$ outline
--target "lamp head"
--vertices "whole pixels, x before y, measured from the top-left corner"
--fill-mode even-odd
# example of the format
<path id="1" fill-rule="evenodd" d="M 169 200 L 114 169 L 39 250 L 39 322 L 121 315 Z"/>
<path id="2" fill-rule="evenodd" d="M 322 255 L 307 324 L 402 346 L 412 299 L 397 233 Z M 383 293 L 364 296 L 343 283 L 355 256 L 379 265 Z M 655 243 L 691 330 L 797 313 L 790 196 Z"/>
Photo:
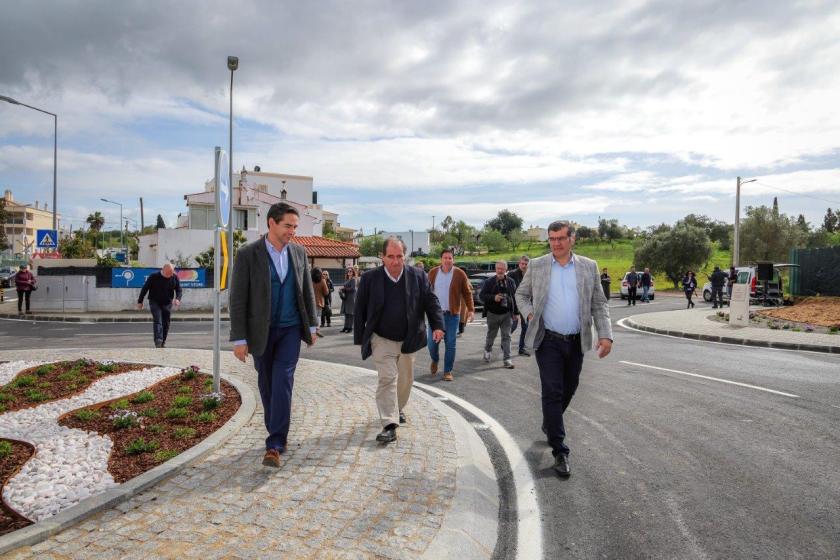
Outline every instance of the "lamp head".
<path id="1" fill-rule="evenodd" d="M 239 60 L 238 57 L 234 56 L 228 56 L 227 61 L 227 66 L 229 70 L 234 71 L 238 69 Z"/>
<path id="2" fill-rule="evenodd" d="M 10 97 L 0 95 L 0 101 L 4 101 L 13 104 L 20 104 L 18 101 Z"/>

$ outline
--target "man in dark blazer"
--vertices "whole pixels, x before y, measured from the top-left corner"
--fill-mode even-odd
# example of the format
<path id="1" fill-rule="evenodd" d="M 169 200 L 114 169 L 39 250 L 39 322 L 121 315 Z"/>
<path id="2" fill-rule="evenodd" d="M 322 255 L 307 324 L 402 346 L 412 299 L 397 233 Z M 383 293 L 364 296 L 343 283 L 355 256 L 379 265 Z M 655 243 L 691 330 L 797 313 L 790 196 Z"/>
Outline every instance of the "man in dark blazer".
<path id="1" fill-rule="evenodd" d="M 415 267 L 405 265 L 406 246 L 402 240 L 392 237 L 385 240 L 382 250 L 384 266 L 363 273 L 357 291 L 354 314 L 354 343 L 361 346 L 362 359 L 366 359 L 372 355 L 378 372 L 376 399 L 383 430 L 377 437 L 377 441 L 387 443 L 395 440 L 398 425 L 405 422 L 404 408 L 407 403 L 413 381 L 413 371 L 416 352 L 428 344 L 424 316 L 428 318 L 433 340 L 439 343 L 443 336 L 443 316 L 439 301 L 431 289 L 426 274 Z"/>
<path id="2" fill-rule="evenodd" d="M 244 363 L 248 353 L 252 354 L 258 375 L 258 385 L 264 410 L 264 420 L 268 434 L 263 465 L 280 467 L 280 455 L 285 451 L 290 423 L 291 403 L 295 369 L 299 357 L 301 340 L 311 347 L 317 339 L 312 335 L 318 330 L 313 285 L 304 247 L 291 242 L 300 221 L 298 210 L 285 203 L 271 205 L 267 216 L 268 234 L 240 249 L 236 257 L 230 295 L 230 339 L 234 344 L 234 355 Z"/>

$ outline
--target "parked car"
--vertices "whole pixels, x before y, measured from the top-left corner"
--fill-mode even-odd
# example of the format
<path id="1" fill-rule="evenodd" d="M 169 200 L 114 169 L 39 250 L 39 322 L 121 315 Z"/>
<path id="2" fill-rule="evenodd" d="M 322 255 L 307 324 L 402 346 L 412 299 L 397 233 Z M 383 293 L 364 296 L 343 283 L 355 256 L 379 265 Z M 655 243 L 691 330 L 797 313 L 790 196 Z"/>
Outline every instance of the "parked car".
<path id="1" fill-rule="evenodd" d="M 487 278 L 495 276 L 495 273 L 487 272 L 482 272 L 480 273 L 473 273 L 468 276 L 472 291 L 474 306 L 476 310 L 484 308 L 484 305 L 479 298 L 479 294 L 482 284 Z"/>
<path id="2" fill-rule="evenodd" d="M 747 266 L 743 267 L 736 267 L 736 271 L 738 275 L 737 283 L 742 284 L 749 284 L 750 288 L 750 303 L 761 303 L 764 299 L 764 289 L 763 284 L 757 281 L 756 267 L 752 266 Z M 779 304 L 783 299 L 783 289 L 780 273 L 782 269 L 797 266 L 797 265 L 779 263 L 773 265 L 774 269 L 773 279 L 768 284 L 767 295 L 767 299 Z M 703 299 L 707 302 L 712 302 L 712 295 L 711 282 L 706 282 L 703 287 Z M 725 287 L 723 291 L 723 301 L 729 301 L 728 289 Z"/>
<path id="3" fill-rule="evenodd" d="M 17 268 L 7 267 L 2 267 L 0 270 L 0 285 L 5 288 L 13 287 L 14 283 L 14 278 L 17 272 Z"/>
<path id="4" fill-rule="evenodd" d="M 629 285 L 627 281 L 627 277 L 630 273 L 630 271 L 625 273 L 622 279 L 620 289 L 620 299 L 627 299 L 629 292 Z M 655 298 L 655 291 L 654 280 L 651 276 L 651 285 L 648 294 L 649 299 L 652 300 Z M 637 290 L 636 299 L 642 299 L 642 290 L 640 286 Z M 637 271 L 637 274 L 640 278 L 642 273 Z"/>

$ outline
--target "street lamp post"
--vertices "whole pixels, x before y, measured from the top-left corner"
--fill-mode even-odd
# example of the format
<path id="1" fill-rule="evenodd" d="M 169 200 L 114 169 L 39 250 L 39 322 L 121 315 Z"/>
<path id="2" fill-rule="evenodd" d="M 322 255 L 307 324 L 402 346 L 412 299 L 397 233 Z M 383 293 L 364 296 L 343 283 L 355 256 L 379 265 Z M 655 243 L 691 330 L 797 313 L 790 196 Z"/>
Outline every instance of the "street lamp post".
<path id="1" fill-rule="evenodd" d="M 733 242 L 733 249 L 732 266 L 736 267 L 739 266 L 740 248 L 740 190 L 742 185 L 748 183 L 758 180 L 754 178 L 745 181 L 738 175 L 736 185 L 736 203 Z"/>
<path id="2" fill-rule="evenodd" d="M 116 202 L 103 198 L 99 199 L 104 202 L 114 204 L 120 206 L 120 237 L 121 245 L 123 248 L 123 253 L 126 258 L 126 263 L 128 262 L 127 255 L 127 251 L 125 246 L 124 237 L 124 231 L 122 226 L 123 222 L 123 204 Z"/>
<path id="3" fill-rule="evenodd" d="M 229 118 L 229 150 L 228 154 L 229 158 L 229 184 L 232 189 L 233 186 L 232 176 L 233 160 L 233 80 L 234 72 L 238 69 L 239 61 L 238 57 L 234 56 L 228 56 L 227 61 L 227 66 L 230 71 L 230 95 Z M 232 280 L 233 266 L 232 267 L 233 253 L 233 232 L 234 228 L 233 221 L 233 204 L 230 204 L 228 222 L 228 253 L 231 263 L 228 268 L 228 272 L 227 285 L 229 286 Z"/>
<path id="4" fill-rule="evenodd" d="M 53 178 L 53 196 L 52 229 L 57 231 L 57 114 L 29 105 L 18 101 L 10 97 L 0 95 L 0 101 L 4 101 L 11 104 L 20 105 L 54 117 L 54 155 Z"/>

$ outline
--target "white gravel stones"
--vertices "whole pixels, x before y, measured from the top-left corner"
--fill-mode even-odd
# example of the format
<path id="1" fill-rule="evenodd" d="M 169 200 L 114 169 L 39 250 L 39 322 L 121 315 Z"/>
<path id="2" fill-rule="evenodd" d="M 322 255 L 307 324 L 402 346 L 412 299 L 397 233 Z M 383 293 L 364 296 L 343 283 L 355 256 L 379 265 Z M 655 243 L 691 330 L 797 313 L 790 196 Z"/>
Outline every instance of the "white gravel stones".
<path id="1" fill-rule="evenodd" d="M 0 364 L 0 387 L 8 383 L 20 372 L 26 369 L 44 364 L 47 362 L 37 361 L 13 361 Z"/>
<path id="2" fill-rule="evenodd" d="M 170 367 L 152 367 L 99 379 L 79 395 L 34 407 L 0 415 L 0 436 L 31 442 L 36 447 L 36 455 L 25 464 L 21 471 L 6 484 L 2 495 L 8 504 L 34 522 L 54 515 L 87 497 L 99 493 L 116 484 L 106 467 L 113 444 L 110 438 L 91 432 L 59 426 L 57 421 L 60 416 L 73 410 L 134 393 L 177 373 L 179 369 Z M 18 368 L 11 377 L 21 370 L 39 364 L 32 362 L 11 362 L 3 365 L 7 369 Z M 17 367 L 10 364 L 30 364 Z"/>

